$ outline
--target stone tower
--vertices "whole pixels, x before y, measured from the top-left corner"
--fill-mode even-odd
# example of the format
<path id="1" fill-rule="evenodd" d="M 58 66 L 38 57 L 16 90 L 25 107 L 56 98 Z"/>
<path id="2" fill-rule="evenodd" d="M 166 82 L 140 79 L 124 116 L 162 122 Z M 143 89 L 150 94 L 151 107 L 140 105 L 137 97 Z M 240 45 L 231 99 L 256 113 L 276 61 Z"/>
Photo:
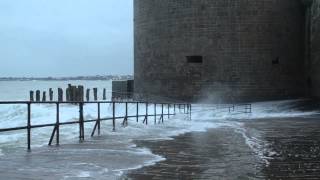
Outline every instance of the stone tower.
<path id="1" fill-rule="evenodd" d="M 135 63 L 134 67 L 135 75 L 135 92 L 149 94 L 153 97 L 168 97 L 173 100 L 212 100 L 239 101 L 262 100 L 296 97 L 304 94 L 306 81 L 304 75 L 304 9 L 300 0 L 134 0 L 134 15 Z"/>

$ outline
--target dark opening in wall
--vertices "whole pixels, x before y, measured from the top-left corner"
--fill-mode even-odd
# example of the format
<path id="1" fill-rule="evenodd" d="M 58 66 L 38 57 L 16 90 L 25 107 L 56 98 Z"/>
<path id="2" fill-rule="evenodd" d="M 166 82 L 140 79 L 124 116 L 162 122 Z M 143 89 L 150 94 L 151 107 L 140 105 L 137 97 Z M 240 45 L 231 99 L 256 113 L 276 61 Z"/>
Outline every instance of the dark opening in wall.
<path id="1" fill-rule="evenodd" d="M 187 57 L 187 62 L 190 63 L 196 63 L 200 64 L 203 63 L 203 57 L 201 56 L 187 56 L 186 59 Z"/>
<path id="2" fill-rule="evenodd" d="M 280 58 L 278 56 L 276 59 L 272 60 L 272 63 L 273 65 L 280 64 Z"/>
<path id="3" fill-rule="evenodd" d="M 307 84 L 308 88 L 312 88 L 313 87 L 312 82 L 312 81 L 311 77 L 308 77 L 307 82 Z"/>

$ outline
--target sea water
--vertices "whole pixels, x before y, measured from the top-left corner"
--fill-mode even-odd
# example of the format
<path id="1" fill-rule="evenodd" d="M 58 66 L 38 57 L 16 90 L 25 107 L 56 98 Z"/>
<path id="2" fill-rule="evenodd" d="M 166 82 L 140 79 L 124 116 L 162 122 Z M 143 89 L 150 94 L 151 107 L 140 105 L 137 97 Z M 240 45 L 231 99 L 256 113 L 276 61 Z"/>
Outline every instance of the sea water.
<path id="1" fill-rule="evenodd" d="M 134 140 L 151 140 L 155 141 L 166 140 L 172 140 L 175 136 L 189 132 L 204 132 L 208 129 L 223 127 L 230 127 L 245 138 L 248 145 L 263 162 L 268 166 L 268 157 L 265 155 L 268 150 L 266 144 L 256 136 L 255 137 L 249 136 L 246 129 L 243 125 L 244 121 L 249 121 L 264 118 L 276 118 L 306 116 L 318 114 L 318 111 L 302 111 L 294 108 L 296 103 L 301 100 L 289 100 L 285 101 L 258 102 L 252 104 L 252 114 L 238 113 L 237 108 L 235 112 L 229 113 L 228 109 L 220 109 L 212 105 L 200 105 L 194 104 L 191 119 L 188 115 L 181 113 L 170 117 L 169 120 L 166 116 L 164 124 L 153 123 L 155 118 L 150 117 L 148 126 L 142 123 L 142 118 L 137 124 L 135 118 L 129 119 L 129 126 L 123 128 L 121 125 L 122 120 L 117 120 L 115 133 L 112 130 L 112 121 L 107 121 L 101 123 L 101 138 L 90 138 L 90 134 L 95 123 L 86 123 L 85 126 L 86 145 L 78 145 L 78 125 L 70 125 L 62 126 L 60 130 L 60 138 L 61 148 L 52 152 L 53 155 L 60 155 L 57 157 L 64 157 L 63 163 L 59 167 L 53 168 L 51 167 L 58 163 L 54 161 L 47 167 L 39 162 L 29 166 L 15 165 L 18 171 L 26 174 L 35 170 L 48 173 L 58 174 L 60 179 L 88 178 L 89 177 L 114 179 L 121 176 L 125 171 L 154 164 L 157 162 L 165 160 L 165 158 L 152 153 L 149 149 L 136 147 Z M 23 100 L 29 100 L 29 90 L 47 90 L 52 87 L 56 92 L 57 87 L 66 88 L 69 83 L 79 85 L 83 85 L 87 88 L 92 88 L 97 87 L 99 90 L 99 97 L 102 98 L 102 89 L 106 87 L 108 100 L 111 96 L 111 81 L 4 81 L 0 83 L 0 101 Z M 26 130 L 0 133 L 0 161 L 5 162 L 14 161 L 14 158 L 21 158 L 26 156 L 20 153 L 26 150 Z M 27 121 L 27 109 L 26 105 L 0 105 L 0 128 L 8 128 L 12 127 L 25 126 Z M 55 105 L 31 105 L 32 112 L 31 117 L 32 125 L 54 123 L 56 115 Z M 32 129 L 32 154 L 34 159 L 40 158 L 44 147 L 46 147 L 52 131 L 52 127 L 47 128 Z M 61 105 L 60 110 L 60 121 L 65 122 L 77 120 L 79 116 L 79 110 L 77 106 L 73 105 Z M 93 104 L 88 104 L 84 106 L 84 119 L 93 119 L 97 118 L 97 105 Z M 109 104 L 101 104 L 101 117 L 111 117 L 112 113 L 112 106 Z M 124 116 L 125 110 L 125 105 L 116 104 L 116 116 Z M 103 162 L 98 158 L 90 158 L 79 161 L 78 156 L 88 156 L 98 154 L 104 156 Z M 129 115 L 135 115 L 136 111 L 136 105 L 129 105 Z M 139 114 L 145 114 L 145 106 L 141 105 L 139 109 Z M 153 111 L 153 104 L 149 108 Z M 156 113 L 160 113 L 160 106 Z"/>

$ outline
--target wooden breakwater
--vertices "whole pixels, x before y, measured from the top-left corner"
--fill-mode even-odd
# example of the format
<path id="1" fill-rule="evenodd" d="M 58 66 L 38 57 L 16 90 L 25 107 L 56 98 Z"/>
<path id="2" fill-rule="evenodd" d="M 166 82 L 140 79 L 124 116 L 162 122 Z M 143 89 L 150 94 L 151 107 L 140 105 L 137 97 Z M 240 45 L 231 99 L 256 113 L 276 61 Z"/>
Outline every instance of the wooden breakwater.
<path id="1" fill-rule="evenodd" d="M 183 109 L 182 112 L 187 115 L 191 117 L 191 104 L 187 103 L 182 104 L 170 103 L 138 102 L 140 101 L 134 102 L 130 101 L 130 102 L 102 101 L 53 101 L 42 102 L 22 101 L 0 101 L 0 105 L 26 105 L 27 111 L 26 125 L 17 127 L 9 128 L 4 128 L 0 129 L 0 133 L 2 132 L 6 132 L 22 130 L 27 130 L 27 146 L 29 151 L 31 148 L 31 137 L 32 129 L 39 128 L 49 127 L 53 127 L 53 129 L 48 145 L 52 145 L 54 138 L 56 142 L 56 146 L 60 144 L 60 127 L 67 125 L 78 124 L 79 128 L 79 138 L 80 142 L 85 140 L 85 129 L 84 127 L 86 123 L 94 123 L 93 129 L 90 136 L 94 136 L 97 129 L 100 136 L 101 122 L 106 121 L 112 121 L 112 131 L 116 131 L 116 124 L 118 120 L 122 120 L 121 125 L 124 126 L 128 126 L 130 120 L 136 121 L 136 123 L 139 123 L 141 119 L 143 124 L 148 125 L 149 121 L 153 120 L 155 124 L 164 123 L 165 118 L 169 118 L 175 115 Z M 36 125 L 32 123 L 32 106 L 37 104 L 44 104 L 55 105 L 56 109 L 56 117 L 55 123 L 41 124 L 36 124 Z M 64 104 L 77 104 L 79 109 L 79 118 L 76 120 L 65 122 L 60 122 L 60 107 Z M 96 104 L 97 110 L 97 115 L 96 119 L 85 119 L 84 114 L 84 104 Z M 102 117 L 101 114 L 101 104 L 109 104 L 112 108 L 112 116 Z M 125 105 L 125 113 L 122 115 L 116 117 L 116 109 L 121 105 Z M 135 107 L 136 111 L 134 114 L 129 114 L 128 110 L 130 107 L 131 105 L 131 108 Z M 145 112 L 141 114 L 140 108 L 145 108 Z M 160 108 L 162 113 L 158 113 Z M 180 111 L 176 111 L 177 108 Z M 155 119 L 150 119 L 152 117 Z"/>
<path id="2" fill-rule="evenodd" d="M 98 101 L 99 99 L 103 100 L 107 100 L 107 93 L 106 88 L 103 88 L 103 93 L 101 98 L 98 97 L 98 88 L 94 88 L 90 89 L 90 88 L 85 89 L 83 85 L 79 85 L 77 86 L 70 84 L 68 84 L 68 86 L 65 90 L 61 88 L 57 88 L 57 101 L 70 101 L 68 102 L 75 101 L 90 101 L 90 97 L 94 97 L 93 98 L 94 101 Z M 43 91 L 41 92 L 40 90 L 32 91 L 29 92 L 30 96 L 30 101 L 33 102 L 39 102 L 54 101 L 54 92 L 52 88 L 48 88 L 50 89 L 47 91 Z"/>

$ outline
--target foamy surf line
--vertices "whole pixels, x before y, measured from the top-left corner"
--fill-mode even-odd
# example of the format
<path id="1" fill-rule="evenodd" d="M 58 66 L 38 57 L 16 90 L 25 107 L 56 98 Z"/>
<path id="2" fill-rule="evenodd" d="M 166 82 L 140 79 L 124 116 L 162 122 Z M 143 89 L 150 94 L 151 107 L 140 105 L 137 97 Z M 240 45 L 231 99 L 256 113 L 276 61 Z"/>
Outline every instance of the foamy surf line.
<path id="1" fill-rule="evenodd" d="M 158 155 L 153 154 L 150 149 L 145 148 L 141 148 L 142 152 L 140 153 L 151 155 L 155 158 L 144 162 L 143 164 L 135 166 L 122 169 L 116 169 L 111 171 L 116 172 L 116 175 L 120 177 L 124 175 L 124 173 L 129 171 L 139 169 L 145 167 L 154 165 L 159 162 L 164 161 L 167 159 L 163 157 Z"/>
<path id="2" fill-rule="evenodd" d="M 246 128 L 244 127 L 244 123 L 239 123 L 235 120 L 248 120 L 252 121 L 260 119 L 288 118 L 303 117 L 308 117 L 320 114 L 320 112 L 312 110 L 310 111 L 300 111 L 293 108 L 296 104 L 305 100 L 285 100 L 283 101 L 273 101 L 252 103 L 252 113 L 248 114 L 242 113 L 237 113 L 229 112 L 228 109 L 226 110 L 217 109 L 216 106 L 208 105 L 203 107 L 199 106 L 194 107 L 198 113 L 202 113 L 200 115 L 196 115 L 192 118 L 200 117 L 204 119 L 207 117 L 203 115 L 203 113 L 212 115 L 212 119 L 224 122 L 225 126 L 233 128 L 235 132 L 241 134 L 245 141 L 245 142 L 259 159 L 268 167 L 270 163 L 269 160 L 272 159 L 272 155 L 277 153 L 271 150 L 269 144 L 265 141 L 256 133 L 254 137 L 249 135 Z"/>
<path id="3" fill-rule="evenodd" d="M 233 128 L 244 137 L 246 144 L 263 160 L 268 159 L 264 155 L 266 148 L 258 137 L 250 137 L 241 123 L 233 121 L 239 119 L 248 119 L 252 120 L 261 118 L 272 117 L 291 117 L 313 115 L 319 112 L 303 112 L 292 110 L 290 104 L 295 102 L 289 101 L 279 102 L 253 103 L 253 113 L 249 115 L 239 114 L 230 114 L 228 111 L 218 112 L 210 107 L 201 105 L 193 104 L 193 111 L 191 120 L 187 115 L 180 115 L 172 116 L 169 120 L 165 120 L 164 124 L 154 124 L 152 123 L 147 126 L 141 123 L 136 123 L 135 120 L 131 119 L 127 128 L 121 128 L 117 126 L 117 132 L 112 132 L 108 129 L 103 128 L 102 134 L 113 138 L 103 143 L 110 143 L 110 147 L 120 144 L 119 149 L 115 149 L 113 153 L 120 155 L 124 151 L 128 151 L 131 159 L 139 159 L 144 156 L 148 157 L 138 164 L 129 165 L 125 163 L 115 168 L 109 167 L 107 173 L 102 166 L 99 172 L 113 174 L 120 176 L 127 171 L 153 165 L 161 161 L 166 160 L 162 157 L 154 154 L 148 149 L 138 148 L 132 143 L 136 140 L 149 140 L 153 141 L 170 140 L 174 140 L 174 137 L 191 132 L 205 132 L 209 129 L 224 127 L 229 127 Z M 15 125 L 22 125 L 25 121 L 25 112 L 23 107 L 15 106 L 10 110 L 10 107 L 3 111 L 6 115 L 0 119 L 9 118 L 5 123 L 12 123 Z M 49 123 L 48 118 L 54 121 L 55 117 L 54 111 L 51 106 L 34 106 L 35 111 L 32 118 L 38 123 Z M 70 126 L 65 130 L 60 132 L 63 137 L 69 137 L 62 142 L 70 143 L 75 143 L 77 139 L 77 126 Z M 72 106 L 67 106 L 62 108 L 61 120 L 71 120 L 77 118 L 78 113 L 76 107 Z M 32 134 L 43 140 L 41 141 L 34 140 L 32 147 L 46 145 L 48 139 L 43 135 L 47 134 L 46 130 L 40 129 Z M 96 116 L 96 108 L 92 106 L 85 106 L 85 118 L 91 118 Z M 25 136 L 21 134 L 13 138 L 18 147 L 25 146 Z M 8 142 L 8 138 L 13 134 L 0 136 L 0 142 L 4 144 Z M 96 173 L 88 171 L 80 176 L 96 176 Z M 111 111 L 110 107 L 101 107 L 109 111 L 104 113 L 105 116 L 110 115 Z M 129 108 L 129 114 L 136 114 L 135 108 Z M 120 107 L 117 115 L 122 115 L 125 109 Z M 77 171 L 74 174 L 65 176 L 66 179 L 77 176 Z M 85 132 L 91 131 L 92 127 L 86 126 Z M 111 124 L 106 123 L 101 127 L 111 127 Z M 3 154 L 0 148 L 0 155 Z M 145 113 L 142 109 L 141 114 Z"/>

